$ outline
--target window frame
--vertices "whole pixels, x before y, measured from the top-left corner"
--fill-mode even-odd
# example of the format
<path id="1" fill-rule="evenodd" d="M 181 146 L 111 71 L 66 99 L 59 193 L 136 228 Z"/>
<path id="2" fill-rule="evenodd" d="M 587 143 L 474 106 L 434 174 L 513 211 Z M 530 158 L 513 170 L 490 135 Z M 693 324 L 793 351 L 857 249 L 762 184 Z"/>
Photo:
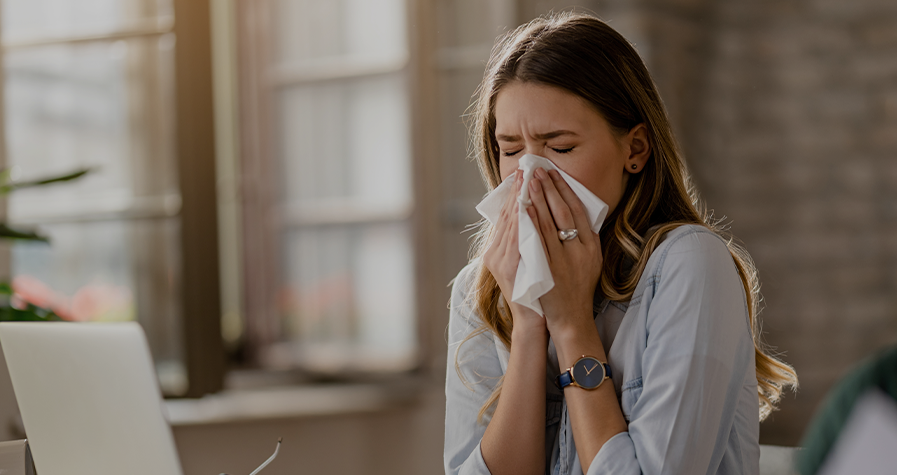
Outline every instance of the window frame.
<path id="1" fill-rule="evenodd" d="M 172 0 L 175 14 L 175 86 L 176 154 L 182 203 L 181 213 L 182 313 L 184 352 L 189 385 L 186 397 L 198 397 L 219 391 L 224 388 L 225 355 L 221 329 L 221 309 L 220 286 L 217 177 L 215 130 L 215 107 L 213 93 L 211 1 Z"/>

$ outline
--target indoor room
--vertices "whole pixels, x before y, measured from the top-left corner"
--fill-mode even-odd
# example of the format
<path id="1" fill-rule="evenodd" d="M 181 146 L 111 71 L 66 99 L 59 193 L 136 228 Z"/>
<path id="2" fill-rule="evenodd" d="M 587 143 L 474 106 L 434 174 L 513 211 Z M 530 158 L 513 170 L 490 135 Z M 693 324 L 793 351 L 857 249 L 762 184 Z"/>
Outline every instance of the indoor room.
<path id="1" fill-rule="evenodd" d="M 100 328 L 99 322 L 138 328 L 135 357 L 149 356 L 145 391 L 120 379 L 124 393 L 136 391 L 161 408 L 163 443 L 185 475 L 226 474 L 276 474 L 597 473 L 873 473 L 896 462 L 897 414 L 897 2 L 882 0 L 592 0 L 0 0 L 0 337 L 6 357 L 0 365 L 0 469 L 6 442 L 29 440 L 37 470 L 55 456 L 41 445 L 48 424 L 83 431 L 55 416 L 32 424 L 39 400 L 67 411 L 133 402 L 93 381 L 88 354 L 47 352 L 7 343 L 6 321 L 30 321 L 29 328 Z M 595 134 L 575 132 L 589 120 L 606 133 L 615 177 L 577 167 Z M 45 368 L 73 375 L 72 390 L 37 399 L 18 387 L 18 378 L 44 374 Z M 612 384 L 588 386 L 574 368 L 590 357 Z M 544 286 L 526 303 L 517 298 L 524 281 L 539 272 Z M 717 254 L 688 254 L 685 241 L 710 246 Z M 607 461 L 631 450 L 628 468 Z M 95 405 L 78 401 L 78 391 L 96 395 Z M 494 216 L 483 210 L 489 198 L 497 199 Z M 540 133 L 545 117 L 558 132 Z M 145 374 L 121 363 L 122 374 Z M 80 467 L 68 473 L 103 473 Z"/>

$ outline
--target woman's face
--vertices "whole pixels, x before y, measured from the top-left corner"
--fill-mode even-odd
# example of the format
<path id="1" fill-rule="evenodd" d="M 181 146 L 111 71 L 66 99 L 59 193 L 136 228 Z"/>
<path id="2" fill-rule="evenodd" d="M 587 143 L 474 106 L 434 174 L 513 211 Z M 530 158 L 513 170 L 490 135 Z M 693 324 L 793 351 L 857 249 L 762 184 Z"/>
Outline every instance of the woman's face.
<path id="1" fill-rule="evenodd" d="M 515 81 L 504 86 L 497 95 L 495 107 L 496 137 L 500 150 L 500 171 L 502 181 L 518 169 L 518 161 L 524 154 L 533 154 L 550 159 L 553 163 L 585 186 L 609 206 L 609 213 L 613 211 L 619 203 L 625 189 L 629 174 L 642 170 L 649 155 L 646 128 L 641 124 L 622 136 L 617 136 L 603 117 L 585 99 L 557 87 Z"/>

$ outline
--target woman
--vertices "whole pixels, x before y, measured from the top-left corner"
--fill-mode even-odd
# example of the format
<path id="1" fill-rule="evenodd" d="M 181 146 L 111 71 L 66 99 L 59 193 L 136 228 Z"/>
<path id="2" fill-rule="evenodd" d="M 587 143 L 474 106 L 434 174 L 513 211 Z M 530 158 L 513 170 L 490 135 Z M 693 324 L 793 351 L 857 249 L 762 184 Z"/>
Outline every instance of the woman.
<path id="1" fill-rule="evenodd" d="M 449 330 L 445 456 L 445 473 L 521 474 L 758 473 L 758 423 L 772 410 L 784 386 L 797 384 L 793 369 L 762 351 L 756 321 L 758 283 L 750 257 L 730 240 L 722 238 L 719 227 L 700 212 L 659 95 L 640 57 L 624 38 L 598 19 L 586 15 L 565 14 L 534 20 L 501 39 L 490 60 L 474 111 L 473 143 L 480 169 L 491 190 L 511 178 L 518 192 L 522 183 L 517 162 L 525 153 L 545 157 L 608 205 L 608 215 L 598 235 L 591 231 L 582 203 L 557 171 L 537 170 L 530 183 L 527 213 L 539 231 L 555 286 L 539 300 L 545 317 L 510 300 L 518 264 L 518 203 L 511 192 L 495 226 L 483 221 L 472 261 L 454 282 Z"/>

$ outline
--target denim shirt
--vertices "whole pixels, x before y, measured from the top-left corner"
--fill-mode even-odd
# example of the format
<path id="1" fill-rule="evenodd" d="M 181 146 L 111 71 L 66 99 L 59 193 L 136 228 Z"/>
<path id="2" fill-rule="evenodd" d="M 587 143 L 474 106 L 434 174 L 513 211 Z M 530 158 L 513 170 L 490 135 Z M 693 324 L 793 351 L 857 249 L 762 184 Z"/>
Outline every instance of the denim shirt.
<path id="1" fill-rule="evenodd" d="M 759 470 L 759 408 L 753 344 L 744 290 L 733 261 L 722 238 L 703 226 L 685 225 L 671 231 L 653 253 L 628 304 L 602 302 L 596 306 L 596 324 L 605 339 L 604 319 L 609 311 L 625 312 L 613 341 L 604 341 L 615 387 L 628 430 L 609 439 L 589 464 L 586 475 L 613 474 L 757 474 Z M 478 262 L 473 262 L 460 272 L 453 287 L 448 338 L 444 464 L 446 474 L 489 474 L 479 446 L 489 420 L 477 421 L 479 411 L 508 367 L 509 351 L 489 330 L 460 343 L 480 326 L 480 320 L 468 296 Z M 559 370 L 554 346 L 550 342 L 546 380 L 546 473 L 557 475 L 583 475 L 571 428 L 571 420 L 562 391 L 552 383 Z M 462 376 L 456 371 L 456 357 Z M 584 390 L 569 386 L 570 391 Z"/>

